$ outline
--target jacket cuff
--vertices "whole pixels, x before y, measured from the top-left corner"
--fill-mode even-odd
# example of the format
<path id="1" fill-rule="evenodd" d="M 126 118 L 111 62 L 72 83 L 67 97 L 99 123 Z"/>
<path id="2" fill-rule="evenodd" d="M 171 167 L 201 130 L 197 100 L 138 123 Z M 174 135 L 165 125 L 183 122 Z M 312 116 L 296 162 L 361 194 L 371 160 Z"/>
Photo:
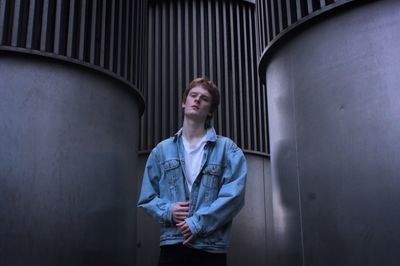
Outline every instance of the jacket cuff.
<path id="1" fill-rule="evenodd" d="M 193 235 L 195 236 L 201 233 L 201 228 L 198 223 L 197 224 L 194 220 L 194 217 L 192 216 L 193 217 L 186 218 L 185 221 L 189 227 L 190 230 L 192 234 Z"/>
<path id="2" fill-rule="evenodd" d="M 166 211 L 163 218 L 164 218 L 164 224 L 167 225 L 173 225 L 172 214 L 172 209 L 174 205 L 175 204 L 168 204 L 166 210 Z"/>

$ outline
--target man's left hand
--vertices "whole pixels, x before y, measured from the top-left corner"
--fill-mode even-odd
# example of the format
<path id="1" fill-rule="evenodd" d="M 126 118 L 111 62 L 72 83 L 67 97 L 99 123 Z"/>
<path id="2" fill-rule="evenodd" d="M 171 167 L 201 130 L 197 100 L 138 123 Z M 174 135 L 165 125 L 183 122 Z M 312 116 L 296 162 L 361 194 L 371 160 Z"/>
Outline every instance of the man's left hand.
<path id="1" fill-rule="evenodd" d="M 193 238 L 193 236 L 191 231 L 188 225 L 187 225 L 186 221 L 183 221 L 179 223 L 178 222 L 177 226 L 180 227 L 181 231 L 185 238 L 185 242 L 184 240 L 183 245 L 185 245 L 190 242 Z"/>

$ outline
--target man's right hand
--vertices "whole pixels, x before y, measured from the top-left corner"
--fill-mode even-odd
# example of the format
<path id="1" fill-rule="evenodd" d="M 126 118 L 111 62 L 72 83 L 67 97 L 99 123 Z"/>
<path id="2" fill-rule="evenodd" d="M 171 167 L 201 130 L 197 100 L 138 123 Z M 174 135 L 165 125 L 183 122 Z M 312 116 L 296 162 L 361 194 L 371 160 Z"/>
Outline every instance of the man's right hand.
<path id="1" fill-rule="evenodd" d="M 188 217 L 189 213 L 189 202 L 176 202 L 174 206 L 172 211 L 172 215 L 173 221 L 175 225 L 183 221 Z"/>

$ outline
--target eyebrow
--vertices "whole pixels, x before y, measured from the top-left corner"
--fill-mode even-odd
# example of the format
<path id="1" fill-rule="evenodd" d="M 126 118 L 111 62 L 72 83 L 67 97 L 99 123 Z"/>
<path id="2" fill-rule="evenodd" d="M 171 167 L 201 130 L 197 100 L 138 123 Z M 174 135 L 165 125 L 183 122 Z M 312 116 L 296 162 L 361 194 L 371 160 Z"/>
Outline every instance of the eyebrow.
<path id="1" fill-rule="evenodd" d="M 210 95 L 202 94 L 202 93 L 194 91 L 190 91 L 189 94 L 200 94 L 204 97 L 210 98 L 212 96 Z"/>

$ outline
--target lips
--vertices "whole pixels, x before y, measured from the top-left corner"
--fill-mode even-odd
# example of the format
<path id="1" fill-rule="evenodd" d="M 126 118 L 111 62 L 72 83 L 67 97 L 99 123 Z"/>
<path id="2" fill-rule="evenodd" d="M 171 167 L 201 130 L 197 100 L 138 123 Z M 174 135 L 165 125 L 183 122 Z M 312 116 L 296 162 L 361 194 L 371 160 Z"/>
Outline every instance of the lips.
<path id="1" fill-rule="evenodd" d="M 190 106 L 193 108 L 191 109 L 199 110 L 199 106 L 195 105 Z"/>

